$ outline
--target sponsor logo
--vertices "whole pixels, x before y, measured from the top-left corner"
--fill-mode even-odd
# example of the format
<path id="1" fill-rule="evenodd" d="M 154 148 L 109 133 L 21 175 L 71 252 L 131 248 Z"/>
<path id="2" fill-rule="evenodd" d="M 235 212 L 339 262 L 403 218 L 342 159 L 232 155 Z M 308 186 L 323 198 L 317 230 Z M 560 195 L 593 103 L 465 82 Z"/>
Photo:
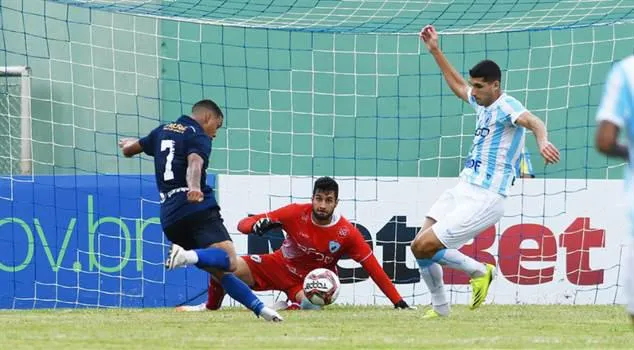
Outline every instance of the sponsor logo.
<path id="1" fill-rule="evenodd" d="M 473 168 L 475 172 L 478 172 L 479 167 L 481 166 L 481 161 L 479 160 L 475 160 L 472 158 L 468 158 L 465 163 L 465 167 L 468 168 Z"/>
<path id="2" fill-rule="evenodd" d="M 475 131 L 475 136 L 478 136 L 485 137 L 489 134 L 490 130 L 490 129 L 485 127 L 483 128 L 477 128 Z"/>
<path id="3" fill-rule="evenodd" d="M 174 132 L 182 134 L 186 131 L 187 127 L 187 126 L 177 123 L 168 123 L 170 124 L 166 124 L 163 128 L 163 130 Z"/>

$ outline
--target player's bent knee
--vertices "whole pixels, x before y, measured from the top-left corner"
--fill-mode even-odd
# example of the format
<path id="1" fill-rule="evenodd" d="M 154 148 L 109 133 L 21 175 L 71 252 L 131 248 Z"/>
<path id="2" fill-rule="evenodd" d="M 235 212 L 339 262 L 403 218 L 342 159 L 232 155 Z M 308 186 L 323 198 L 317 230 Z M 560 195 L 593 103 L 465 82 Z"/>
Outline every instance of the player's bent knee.
<path id="1" fill-rule="evenodd" d="M 410 249 L 415 256 L 417 256 L 421 251 L 421 244 L 422 246 L 421 240 L 422 242 L 421 236 L 423 235 L 419 235 L 411 242 Z"/>
<path id="2" fill-rule="evenodd" d="M 412 243 L 410 248 L 414 256 L 418 259 L 428 259 L 432 258 L 437 251 L 442 247 L 437 244 L 437 239 L 432 231 L 428 231 L 423 234 L 417 237 Z"/>
<path id="3" fill-rule="evenodd" d="M 412 242 L 411 247 L 410 247 L 413 254 L 417 259 L 427 258 L 431 258 L 432 257 L 434 253 L 430 253 L 429 248 L 431 247 L 430 246 L 425 238 L 421 235 L 416 239 Z"/>

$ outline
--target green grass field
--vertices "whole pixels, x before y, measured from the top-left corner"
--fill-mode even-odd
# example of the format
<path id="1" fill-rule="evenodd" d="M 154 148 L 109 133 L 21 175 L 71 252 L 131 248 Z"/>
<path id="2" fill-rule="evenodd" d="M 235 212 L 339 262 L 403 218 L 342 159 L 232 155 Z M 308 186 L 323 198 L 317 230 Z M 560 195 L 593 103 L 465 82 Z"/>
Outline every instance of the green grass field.
<path id="1" fill-rule="evenodd" d="M 0 312 L 0 349 L 200 349 L 220 348 L 227 349 L 353 349 L 454 348 L 632 348 L 634 344 L 634 332 L 622 307 L 618 306 L 512 306 L 486 305 L 476 311 L 471 311 L 462 306 L 456 306 L 451 318 L 428 321 L 421 320 L 422 310 L 407 311 L 378 307 L 332 307 L 324 311 L 312 312 L 289 311 L 283 313 L 287 321 L 280 324 L 267 323 L 243 309 L 233 308 L 215 312 L 193 313 L 177 313 L 170 309 L 157 309 L 6 311 Z"/>

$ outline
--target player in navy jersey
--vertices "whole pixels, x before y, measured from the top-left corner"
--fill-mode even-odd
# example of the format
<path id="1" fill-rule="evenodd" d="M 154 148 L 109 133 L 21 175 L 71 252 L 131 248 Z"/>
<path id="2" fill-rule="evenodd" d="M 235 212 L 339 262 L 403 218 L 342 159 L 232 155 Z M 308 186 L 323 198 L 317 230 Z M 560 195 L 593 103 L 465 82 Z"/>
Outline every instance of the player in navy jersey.
<path id="1" fill-rule="evenodd" d="M 237 259 L 233 243 L 225 227 L 212 189 L 206 182 L 206 171 L 212 146 L 212 141 L 224 120 L 223 113 L 216 103 L 210 100 L 201 100 L 193 106 L 191 116 L 184 115 L 174 122 L 158 126 L 146 136 L 138 140 L 127 138 L 120 140 L 119 145 L 124 156 L 131 157 L 142 152 L 154 158 L 154 167 L 157 185 L 160 195 L 160 215 L 162 228 L 166 236 L 172 243 L 166 265 L 169 270 L 181 266 L 194 264 L 199 268 L 209 271 L 221 284 L 228 294 L 258 315 L 269 321 L 283 321 L 277 312 L 265 306 L 253 293 L 246 284 L 230 273 L 236 269 Z"/>

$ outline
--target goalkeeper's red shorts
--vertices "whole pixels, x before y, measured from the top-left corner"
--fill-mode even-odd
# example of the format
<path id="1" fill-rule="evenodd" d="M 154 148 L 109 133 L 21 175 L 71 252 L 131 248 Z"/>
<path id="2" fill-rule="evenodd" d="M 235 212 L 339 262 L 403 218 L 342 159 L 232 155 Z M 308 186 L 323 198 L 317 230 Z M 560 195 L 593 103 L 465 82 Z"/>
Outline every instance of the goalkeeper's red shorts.
<path id="1" fill-rule="evenodd" d="M 280 255 L 272 253 L 273 254 L 251 255 L 240 256 L 247 264 L 253 277 L 255 283 L 251 290 L 258 291 L 262 291 L 277 290 L 285 293 L 290 301 L 295 302 L 299 302 L 296 297 L 297 293 L 303 290 L 303 279 L 289 271 L 286 261 Z"/>

